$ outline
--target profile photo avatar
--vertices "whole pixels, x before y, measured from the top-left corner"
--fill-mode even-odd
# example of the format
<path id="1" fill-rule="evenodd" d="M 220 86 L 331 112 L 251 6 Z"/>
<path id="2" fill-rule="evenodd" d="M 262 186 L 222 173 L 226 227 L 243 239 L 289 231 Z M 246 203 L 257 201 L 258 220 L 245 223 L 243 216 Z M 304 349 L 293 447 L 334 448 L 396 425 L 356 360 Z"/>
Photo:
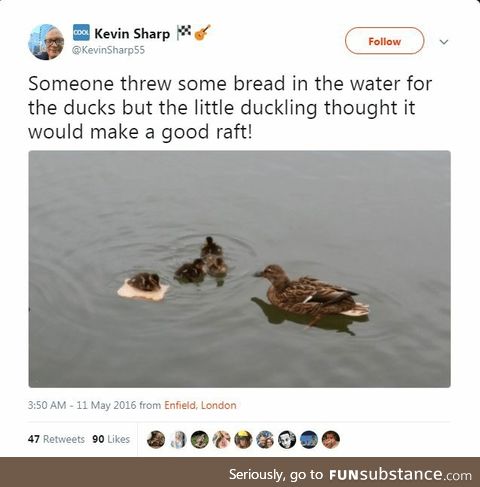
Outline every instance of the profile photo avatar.
<path id="1" fill-rule="evenodd" d="M 28 44 L 30 52 L 38 59 L 43 60 L 52 60 L 60 55 L 64 46 L 64 38 L 60 30 L 51 24 L 42 24 L 33 29 L 30 35 L 30 39 Z"/>
<path id="2" fill-rule="evenodd" d="M 294 433 L 288 430 L 284 430 L 286 431 L 281 432 L 278 438 L 278 442 L 281 447 L 285 449 L 289 449 L 293 447 L 296 443 L 296 437 Z"/>

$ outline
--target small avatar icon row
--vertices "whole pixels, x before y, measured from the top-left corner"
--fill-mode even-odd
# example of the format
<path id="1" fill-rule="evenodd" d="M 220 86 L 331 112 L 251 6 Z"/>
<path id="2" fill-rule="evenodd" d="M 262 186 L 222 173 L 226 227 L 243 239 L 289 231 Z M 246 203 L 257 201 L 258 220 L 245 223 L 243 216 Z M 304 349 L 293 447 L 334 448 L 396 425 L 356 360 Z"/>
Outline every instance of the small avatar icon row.
<path id="1" fill-rule="evenodd" d="M 253 437 L 249 431 L 241 430 L 236 433 L 233 440 L 234 445 L 241 449 L 247 449 L 253 444 Z M 286 430 L 279 433 L 277 440 L 279 446 L 285 449 L 293 448 L 297 442 L 297 437 L 291 430 Z M 190 443 L 194 448 L 201 449 L 205 448 L 210 443 L 210 439 L 208 435 L 205 431 L 198 430 L 193 433 L 190 438 Z M 307 430 L 300 435 L 299 442 L 302 447 L 310 450 L 318 445 L 318 435 L 313 431 Z M 212 438 L 212 442 L 217 448 L 222 449 L 229 447 L 232 439 L 230 434 L 226 431 L 220 430 L 215 432 Z M 274 436 L 270 431 L 264 430 L 258 433 L 256 437 L 256 442 L 257 446 L 263 449 L 271 448 L 275 442 Z M 157 449 L 163 447 L 166 442 L 165 436 L 161 431 L 155 430 L 150 433 L 147 443 L 151 448 Z M 330 430 L 324 433 L 321 440 L 323 445 L 329 449 L 336 448 L 341 440 L 337 432 Z M 170 441 L 170 446 L 176 449 L 180 449 L 186 446 L 187 442 L 187 435 L 182 431 L 175 431 Z"/>

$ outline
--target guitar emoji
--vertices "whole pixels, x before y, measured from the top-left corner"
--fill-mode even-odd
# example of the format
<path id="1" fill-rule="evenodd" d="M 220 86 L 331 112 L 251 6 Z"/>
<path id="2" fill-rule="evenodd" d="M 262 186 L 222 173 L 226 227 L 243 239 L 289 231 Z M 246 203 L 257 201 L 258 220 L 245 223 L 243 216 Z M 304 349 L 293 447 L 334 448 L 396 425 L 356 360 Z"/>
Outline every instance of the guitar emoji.
<path id="1" fill-rule="evenodd" d="M 196 40 L 200 41 L 203 40 L 207 33 L 205 32 L 212 26 L 209 24 L 203 29 L 199 29 L 201 30 L 196 31 L 194 35 Z"/>

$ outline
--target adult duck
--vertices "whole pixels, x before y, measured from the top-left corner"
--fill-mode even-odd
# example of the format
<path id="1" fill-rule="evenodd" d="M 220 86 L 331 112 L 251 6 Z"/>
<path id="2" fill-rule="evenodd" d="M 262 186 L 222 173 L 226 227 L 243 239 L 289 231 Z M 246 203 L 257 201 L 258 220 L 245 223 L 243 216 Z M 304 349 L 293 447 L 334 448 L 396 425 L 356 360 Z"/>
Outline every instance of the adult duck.
<path id="1" fill-rule="evenodd" d="M 267 292 L 267 297 L 272 304 L 283 310 L 312 317 L 310 326 L 314 325 L 323 317 L 327 315 L 344 315 L 354 317 L 366 316 L 369 312 L 369 305 L 355 302 L 352 296 L 356 296 L 356 293 L 340 286 L 323 282 L 307 276 L 294 280 L 290 280 L 284 270 L 278 265 L 268 265 L 263 271 L 255 273 L 255 277 L 263 277 L 269 280 L 272 284 Z"/>

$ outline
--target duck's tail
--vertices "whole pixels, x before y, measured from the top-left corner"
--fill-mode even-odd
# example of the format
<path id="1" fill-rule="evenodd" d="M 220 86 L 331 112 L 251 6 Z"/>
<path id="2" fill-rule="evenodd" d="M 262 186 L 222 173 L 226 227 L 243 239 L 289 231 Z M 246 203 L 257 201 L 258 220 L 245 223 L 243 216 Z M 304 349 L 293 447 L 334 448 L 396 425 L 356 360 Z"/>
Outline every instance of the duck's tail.
<path id="1" fill-rule="evenodd" d="M 365 316 L 369 314 L 369 305 L 356 302 L 354 308 L 353 308 L 347 311 L 341 312 L 340 314 L 353 317 L 358 317 Z"/>

